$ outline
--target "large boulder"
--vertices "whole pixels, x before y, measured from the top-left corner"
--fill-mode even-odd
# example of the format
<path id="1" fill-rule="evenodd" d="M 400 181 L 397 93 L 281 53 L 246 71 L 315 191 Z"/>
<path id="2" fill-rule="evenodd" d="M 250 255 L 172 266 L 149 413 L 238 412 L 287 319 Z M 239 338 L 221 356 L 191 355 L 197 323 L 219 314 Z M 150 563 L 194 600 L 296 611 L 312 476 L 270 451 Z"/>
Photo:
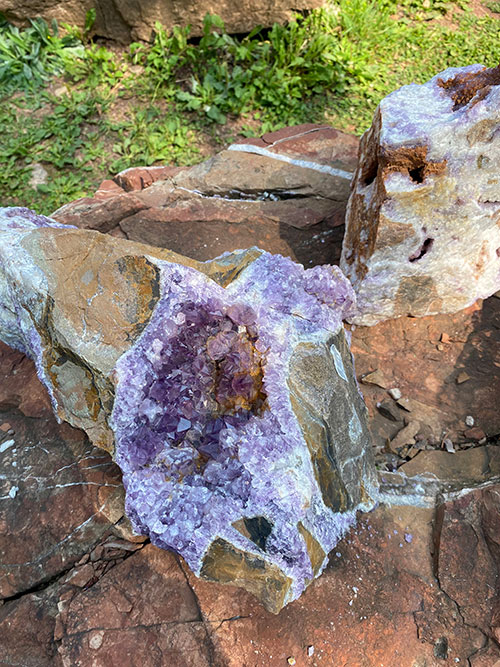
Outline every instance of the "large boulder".
<path id="1" fill-rule="evenodd" d="M 255 593 L 269 610 L 276 612 L 300 594 L 325 566 L 328 554 L 355 520 L 357 510 L 373 507 L 377 485 L 364 404 L 359 393 L 342 321 L 353 305 L 352 287 L 336 267 L 326 266 L 307 270 L 288 259 L 255 249 L 225 255 L 203 264 L 167 251 L 91 231 L 71 228 L 22 208 L 0 210 L 0 335 L 4 342 L 32 356 L 59 418 L 85 430 L 93 443 L 111 453 L 123 472 L 127 511 L 134 527 L 157 545 L 181 553 L 195 573 L 208 579 L 240 585 Z M 16 496 L 15 486 L 5 491 Z"/>
<path id="2" fill-rule="evenodd" d="M 296 0 L 292 2 L 286 0 L 270 3 L 263 0 L 246 0 L 242 3 L 234 3 L 226 0 L 222 3 L 214 3 L 209 0 L 196 1 L 162 0 L 155 2 L 143 2 L 136 0 L 67 0 L 62 2 L 39 0 L 22 0 L 18 3 L 11 0 L 0 0 L 0 11 L 4 13 L 9 20 L 24 24 L 31 18 L 40 16 L 49 21 L 54 19 L 84 28 L 86 12 L 92 9 L 96 9 L 95 35 L 123 43 L 135 40 L 149 41 L 157 21 L 169 28 L 176 25 L 184 26 L 191 25 L 193 36 L 202 35 L 203 19 L 206 13 L 217 14 L 223 19 L 228 33 L 241 33 L 250 32 L 257 24 L 268 28 L 275 22 L 285 22 L 293 16 L 294 12 L 316 8 L 323 4 L 323 0 Z"/>
<path id="3" fill-rule="evenodd" d="M 500 68 L 488 69 L 479 64 L 467 67 L 447 69 L 422 85 L 410 84 L 390 94 L 379 105 L 371 127 L 362 138 L 358 165 L 348 206 L 341 267 L 353 284 L 358 298 L 358 313 L 354 320 L 358 324 L 372 325 L 382 320 L 408 315 L 419 316 L 456 312 L 496 292 L 500 287 L 500 189 L 497 166 L 500 155 Z"/>
<path id="4" fill-rule="evenodd" d="M 338 262 L 350 182 L 356 166 L 358 139 L 327 126 L 308 124 L 281 130 L 234 144 L 212 158 L 191 167 L 159 166 L 127 169 L 110 181 L 104 181 L 95 195 L 69 203 L 55 212 L 52 216 L 60 222 L 120 235 L 130 239 L 170 249 L 198 260 L 208 260 L 221 253 L 255 245 L 270 252 L 289 256 L 307 267 Z"/>

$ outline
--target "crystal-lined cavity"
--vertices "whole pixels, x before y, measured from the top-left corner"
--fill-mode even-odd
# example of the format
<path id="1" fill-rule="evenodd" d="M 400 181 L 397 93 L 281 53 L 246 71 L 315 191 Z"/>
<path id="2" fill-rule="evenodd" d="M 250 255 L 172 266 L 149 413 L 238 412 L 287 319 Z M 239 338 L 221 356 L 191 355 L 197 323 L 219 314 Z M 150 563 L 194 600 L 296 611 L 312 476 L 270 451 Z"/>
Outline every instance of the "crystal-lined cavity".
<path id="1" fill-rule="evenodd" d="M 21 208 L 0 213 L 0 337 L 33 356 L 40 378 L 49 391 L 57 416 L 86 431 L 94 443 L 110 452 L 121 467 L 126 494 L 126 510 L 135 530 L 150 537 L 152 544 L 179 552 L 196 574 L 210 580 L 241 585 L 254 594 L 274 613 L 299 595 L 324 568 L 329 552 L 355 521 L 356 510 L 371 508 L 377 489 L 364 406 L 357 386 L 342 320 L 353 308 L 353 290 L 338 268 L 325 266 L 307 270 L 289 259 L 255 249 L 234 252 L 202 264 L 162 249 L 144 246 L 90 231 L 58 226 Z"/>

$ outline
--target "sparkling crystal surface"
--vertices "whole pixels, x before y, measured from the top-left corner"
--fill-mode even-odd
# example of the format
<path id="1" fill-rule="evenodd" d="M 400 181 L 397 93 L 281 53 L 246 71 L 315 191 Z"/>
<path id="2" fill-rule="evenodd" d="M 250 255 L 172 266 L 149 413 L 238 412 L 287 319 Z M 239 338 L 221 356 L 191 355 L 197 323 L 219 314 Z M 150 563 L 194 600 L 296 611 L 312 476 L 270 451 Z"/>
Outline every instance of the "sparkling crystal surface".
<path id="1" fill-rule="evenodd" d="M 264 516 L 273 528 L 266 540 L 266 557 L 288 573 L 296 583 L 295 598 L 314 575 L 305 544 L 296 528 L 298 521 L 314 526 L 314 533 L 320 536 L 326 554 L 354 520 L 354 513 L 334 514 L 323 504 L 304 445 L 303 436 L 286 391 L 289 360 L 294 341 L 324 329 L 337 331 L 353 302 L 352 289 L 335 267 L 317 267 L 307 271 L 287 258 L 265 254 L 255 261 L 244 277 L 223 289 L 192 269 L 162 263 L 162 298 L 148 327 L 136 345 L 119 360 L 116 370 L 118 379 L 113 424 L 117 438 L 117 461 L 123 470 L 127 496 L 127 510 L 137 531 L 149 535 L 154 544 L 180 552 L 195 572 L 199 571 L 205 551 L 216 535 L 246 551 L 256 547 L 232 525 L 242 517 Z"/>

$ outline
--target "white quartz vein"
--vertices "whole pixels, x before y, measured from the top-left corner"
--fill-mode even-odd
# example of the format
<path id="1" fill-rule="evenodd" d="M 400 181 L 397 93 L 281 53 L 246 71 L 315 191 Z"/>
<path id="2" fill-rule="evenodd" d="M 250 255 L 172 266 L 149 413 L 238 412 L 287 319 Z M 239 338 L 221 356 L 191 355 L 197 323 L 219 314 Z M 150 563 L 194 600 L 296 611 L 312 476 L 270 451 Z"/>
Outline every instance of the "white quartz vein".
<path id="1" fill-rule="evenodd" d="M 275 153 L 266 148 L 249 144 L 232 144 L 227 150 L 258 154 L 267 157 L 278 160 L 300 167 L 317 171 L 322 173 L 326 173 L 350 181 L 354 173 L 326 165 L 319 164 L 311 161 L 296 159 L 284 154 Z"/>

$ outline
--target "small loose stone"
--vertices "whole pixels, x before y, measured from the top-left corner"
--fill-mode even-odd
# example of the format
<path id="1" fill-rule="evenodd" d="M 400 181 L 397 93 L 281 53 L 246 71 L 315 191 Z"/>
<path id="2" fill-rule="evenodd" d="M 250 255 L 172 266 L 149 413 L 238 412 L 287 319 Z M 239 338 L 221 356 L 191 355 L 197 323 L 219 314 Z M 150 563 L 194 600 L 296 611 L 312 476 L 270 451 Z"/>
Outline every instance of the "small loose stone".
<path id="1" fill-rule="evenodd" d="M 400 421 L 401 419 L 398 409 L 393 403 L 388 401 L 383 401 L 385 402 L 377 403 L 376 406 L 378 411 L 382 416 L 391 421 L 396 422 Z"/>
<path id="2" fill-rule="evenodd" d="M 103 633 L 103 631 L 93 632 L 89 640 L 89 644 L 90 648 L 96 650 L 100 648 L 103 642 L 104 631 Z"/>
<path id="3" fill-rule="evenodd" d="M 290 656 L 287 660 L 288 664 L 294 666 L 292 665 L 296 665 L 296 661 L 294 657 Z"/>
<path id="4" fill-rule="evenodd" d="M 471 379 L 469 375 L 464 371 L 461 371 L 456 378 L 456 382 L 457 384 L 461 384 Z"/>
<path id="5" fill-rule="evenodd" d="M 397 401 L 400 399 L 401 399 L 402 394 L 399 388 L 390 388 L 388 392 L 391 397 L 395 400 Z"/>
<path id="6" fill-rule="evenodd" d="M 473 440 L 479 441 L 483 440 L 486 436 L 484 431 L 481 428 L 477 427 L 473 427 L 464 431 L 464 436 Z"/>
<path id="7" fill-rule="evenodd" d="M 406 398 L 402 398 L 397 401 L 398 406 L 402 408 L 408 412 L 412 412 L 412 405 L 410 399 Z"/>
<path id="8" fill-rule="evenodd" d="M 13 439 L 9 439 L 0 444 L 0 453 L 2 453 L 14 445 L 15 445 L 15 441 Z"/>
<path id="9" fill-rule="evenodd" d="M 475 422 L 473 416 L 469 415 L 465 417 L 465 424 L 469 427 L 473 427 Z"/>
<path id="10" fill-rule="evenodd" d="M 367 384 L 375 385 L 380 387 L 386 389 L 388 385 L 387 381 L 381 371 L 378 369 L 365 375 L 361 379 L 362 383 Z"/>
<path id="11" fill-rule="evenodd" d="M 455 453 L 455 449 L 453 443 L 450 439 L 446 438 L 443 442 L 447 452 L 451 453 Z"/>
<path id="12" fill-rule="evenodd" d="M 32 174 L 29 183 L 32 188 L 36 189 L 38 185 L 45 185 L 48 181 L 48 173 L 42 165 L 38 163 L 32 163 Z"/>
<path id="13" fill-rule="evenodd" d="M 410 421 L 408 425 L 403 428 L 395 437 L 394 439 L 390 441 L 390 446 L 391 450 L 395 452 L 398 448 L 408 444 L 413 445 L 414 443 L 414 438 L 420 429 L 420 422 L 416 421 Z"/>

